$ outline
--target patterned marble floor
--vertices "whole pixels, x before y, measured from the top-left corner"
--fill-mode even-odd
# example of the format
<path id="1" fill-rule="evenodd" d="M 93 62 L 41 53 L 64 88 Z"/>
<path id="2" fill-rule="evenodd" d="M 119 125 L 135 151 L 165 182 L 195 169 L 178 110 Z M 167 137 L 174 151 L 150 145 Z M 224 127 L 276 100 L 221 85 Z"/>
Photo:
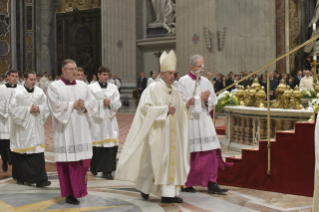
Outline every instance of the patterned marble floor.
<path id="1" fill-rule="evenodd" d="M 178 196 L 183 197 L 184 203 L 180 204 L 161 204 L 161 194 L 151 194 L 150 200 L 146 201 L 142 199 L 138 191 L 134 188 L 134 184 L 130 182 L 105 180 L 99 176 L 94 176 L 88 171 L 88 187 L 89 195 L 80 199 L 81 203 L 79 206 L 73 206 L 65 203 L 65 199 L 61 198 L 57 173 L 53 155 L 52 126 L 50 118 L 45 126 L 46 130 L 47 146 L 45 154 L 46 160 L 46 168 L 49 178 L 53 182 L 51 186 L 47 188 L 37 188 L 34 186 L 18 185 L 12 178 L 10 165 L 8 172 L 4 173 L 0 169 L 0 212 L 5 211 L 12 211 L 31 212 L 36 211 L 57 212 L 70 211 L 74 212 L 81 211 L 131 212 L 189 212 L 193 211 L 198 212 L 252 212 L 256 211 L 271 212 L 285 211 L 302 212 L 310 212 L 312 205 L 312 198 L 308 197 L 269 192 L 243 188 L 224 186 L 229 189 L 228 193 L 223 195 L 215 194 L 208 194 L 206 188 L 196 187 L 198 192 L 194 194 L 182 193 Z M 123 144 L 132 121 L 134 109 L 128 108 L 120 111 L 118 119 L 121 132 L 120 141 Z M 240 153 L 224 149 L 222 149 L 223 157 L 240 155 Z M 224 123 L 221 117 L 218 124 Z"/>
<path id="2" fill-rule="evenodd" d="M 195 188 L 199 191 L 194 194 L 185 193 L 181 192 L 179 196 L 183 198 L 184 203 L 180 204 L 162 204 L 160 200 L 161 194 L 151 194 L 150 200 L 146 201 L 142 199 L 139 193 L 131 182 L 106 180 L 100 177 L 101 173 L 97 176 L 94 176 L 88 171 L 88 187 L 89 195 L 80 199 L 81 203 L 79 206 L 73 206 L 65 203 L 65 199 L 60 197 L 59 183 L 55 164 L 53 160 L 53 153 L 46 151 L 46 168 L 52 185 L 47 188 L 37 188 L 33 185 L 29 186 L 23 185 L 17 185 L 15 180 L 11 179 L 11 166 L 7 173 L 0 172 L 0 211 L 19 211 L 23 212 L 44 211 L 50 212 L 75 211 L 96 211 L 119 212 L 155 212 L 159 211 L 168 212 L 188 212 L 192 211 L 199 212 L 206 212 L 210 211 L 217 212 L 252 212 L 256 211 L 271 212 L 287 211 L 302 212 L 311 212 L 312 198 L 308 197 L 277 193 L 236 187 L 224 186 L 229 189 L 228 193 L 223 195 L 215 194 L 208 194 L 206 188 L 200 187 Z M 226 150 L 222 150 L 224 155 L 236 155 L 239 153 Z"/>

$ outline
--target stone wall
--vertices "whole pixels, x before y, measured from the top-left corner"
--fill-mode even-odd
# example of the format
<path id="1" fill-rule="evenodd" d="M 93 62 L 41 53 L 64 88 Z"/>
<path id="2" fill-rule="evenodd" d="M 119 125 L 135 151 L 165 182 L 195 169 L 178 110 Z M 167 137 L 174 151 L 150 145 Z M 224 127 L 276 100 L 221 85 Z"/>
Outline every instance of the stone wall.
<path id="1" fill-rule="evenodd" d="M 275 0 L 231 0 L 233 1 L 216 0 L 216 31 L 222 31 L 225 26 L 226 28 L 226 32 L 224 48 L 219 51 L 215 45 L 214 50 L 216 53 L 216 60 L 215 70 L 225 74 L 231 71 L 238 74 L 242 71 L 254 71 L 262 67 L 276 58 L 276 31 Z M 272 65 L 270 69 L 275 70 L 275 65 Z M 284 37 L 284 34 L 279 35 Z M 217 39 L 215 36 L 213 39 Z"/>
<path id="2" fill-rule="evenodd" d="M 117 73 L 123 83 L 132 83 L 136 84 L 136 74 L 137 64 L 142 62 L 141 52 L 138 52 L 136 42 L 138 33 L 137 28 L 141 22 L 141 20 L 137 21 L 136 11 L 141 7 L 141 1 L 137 0 L 127 1 L 109 0 L 107 1 L 102 1 L 102 64 L 109 67 L 113 73 Z M 143 33 L 140 27 L 139 33 Z"/>

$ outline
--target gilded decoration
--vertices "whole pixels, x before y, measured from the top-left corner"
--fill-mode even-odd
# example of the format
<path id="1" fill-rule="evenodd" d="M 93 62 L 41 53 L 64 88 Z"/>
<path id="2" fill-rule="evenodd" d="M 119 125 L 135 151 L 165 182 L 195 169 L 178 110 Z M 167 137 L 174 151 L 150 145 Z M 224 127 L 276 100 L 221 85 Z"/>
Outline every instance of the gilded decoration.
<path id="1" fill-rule="evenodd" d="M 59 6 L 57 6 L 56 11 L 58 13 L 72 12 L 75 9 L 73 8 L 77 8 L 80 10 L 86 10 L 96 8 L 100 8 L 101 6 L 101 0 L 57 0 L 57 1 L 59 4 Z"/>
<path id="2" fill-rule="evenodd" d="M 0 61 L 0 74 L 4 74 L 10 67 L 10 65 L 5 61 L 7 60 L 2 60 L 4 61 Z"/>
<path id="3" fill-rule="evenodd" d="M 10 46 L 8 42 L 4 40 L 0 40 L 0 56 L 6 56 L 10 51 Z"/>
<path id="4" fill-rule="evenodd" d="M 0 36 L 1 36 L 5 37 L 6 35 L 9 31 L 10 28 L 4 19 L 3 22 L 1 19 L 0 21 Z"/>
<path id="5" fill-rule="evenodd" d="M 32 33 L 27 33 L 27 40 L 26 38 L 27 42 L 27 48 L 32 48 L 33 46 L 33 40 Z"/>
<path id="6" fill-rule="evenodd" d="M 1 1 L 0 2 L 0 15 L 4 15 L 6 16 L 10 15 L 8 13 L 9 4 L 8 0 L 3 0 Z"/>

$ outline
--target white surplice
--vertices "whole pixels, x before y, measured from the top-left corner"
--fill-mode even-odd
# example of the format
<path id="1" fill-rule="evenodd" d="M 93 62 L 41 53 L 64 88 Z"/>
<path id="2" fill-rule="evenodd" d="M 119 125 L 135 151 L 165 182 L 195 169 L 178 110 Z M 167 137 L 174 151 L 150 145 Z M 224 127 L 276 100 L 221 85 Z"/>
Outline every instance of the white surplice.
<path id="1" fill-rule="evenodd" d="M 12 121 L 11 125 L 10 138 L 10 144 L 11 151 L 18 153 L 25 153 L 29 154 L 38 153 L 44 152 L 45 148 L 45 139 L 44 124 L 50 114 L 47 102 L 47 98 L 42 89 L 36 86 L 34 87 L 34 91 L 29 93 L 24 86 L 21 86 L 12 93 L 9 104 L 9 114 Z M 30 111 L 32 104 L 39 106 L 41 112 L 37 113 L 30 113 Z"/>
<path id="2" fill-rule="evenodd" d="M 129 133 L 123 148 L 119 161 L 115 177 L 117 179 L 131 181 L 136 183 L 136 188 L 144 193 L 156 192 L 161 189 L 160 185 L 164 186 L 169 185 L 173 190 L 176 186 L 185 184 L 190 167 L 190 159 L 188 139 L 188 131 L 187 112 L 186 107 L 182 100 L 178 91 L 173 87 L 169 87 L 161 80 L 153 83 L 145 89 L 142 96 Z M 176 109 L 175 115 L 168 115 L 168 107 L 169 101 Z"/>
<path id="3" fill-rule="evenodd" d="M 147 86 L 148 86 L 154 82 L 156 81 L 151 77 L 150 77 L 147 82 Z"/>
<path id="4" fill-rule="evenodd" d="M 45 82 L 48 81 L 48 77 L 43 76 L 40 80 L 39 83 L 39 87 L 43 89 L 44 89 Z"/>
<path id="5" fill-rule="evenodd" d="M 217 97 L 216 97 L 212 83 L 205 77 L 200 77 L 199 84 L 196 90 L 195 99 L 195 104 L 191 107 L 192 117 L 189 121 L 190 151 L 193 152 L 207 151 L 209 150 L 220 149 L 220 143 L 214 126 L 211 118 L 210 113 L 213 109 L 217 103 Z M 181 94 L 183 101 L 186 102 L 193 97 L 193 93 L 195 86 L 196 80 L 193 80 L 188 74 L 179 79 L 179 84 L 178 88 Z M 206 90 L 210 91 L 210 96 L 209 96 L 207 104 L 201 100 L 200 96 L 201 92 L 208 91 Z"/>
<path id="6" fill-rule="evenodd" d="M 175 80 L 173 83 L 173 85 L 178 91 L 179 89 L 179 81 Z"/>
<path id="7" fill-rule="evenodd" d="M 12 93 L 15 89 L 21 87 L 18 84 L 16 88 L 10 87 L 7 88 L 7 86 L 5 84 L 0 86 L 0 139 L 10 139 L 10 128 L 11 118 L 10 118 L 8 110 L 9 106 L 9 100 L 11 96 Z"/>
<path id="8" fill-rule="evenodd" d="M 70 161 L 78 161 L 92 158 L 92 138 L 90 130 L 90 118 L 96 113 L 98 105 L 97 104 L 87 85 L 82 81 L 76 80 L 76 85 L 67 85 L 61 80 L 52 83 L 49 87 L 47 92 L 49 105 L 52 115 L 55 147 L 54 151 L 55 157 L 55 161 L 59 162 Z M 86 112 L 81 109 L 74 109 L 73 106 L 75 101 L 80 98 L 85 101 Z"/>
<path id="9" fill-rule="evenodd" d="M 122 106 L 120 99 L 120 95 L 116 86 L 110 83 L 107 84 L 107 88 L 102 88 L 98 82 L 89 85 L 89 87 L 96 100 L 99 105 L 99 109 L 96 114 L 96 115 L 92 117 L 92 124 L 91 131 L 93 139 L 93 146 L 100 147 L 113 147 L 118 145 L 119 131 L 118 125 L 116 117 L 117 110 Z M 104 99 L 109 99 L 111 103 L 109 107 L 104 106 Z"/>
<path id="10" fill-rule="evenodd" d="M 46 94 L 48 89 L 48 88 L 51 83 L 53 83 L 52 79 L 51 81 L 49 80 L 47 81 L 46 81 L 44 85 L 44 89 L 43 89 Z"/>
<path id="11" fill-rule="evenodd" d="M 117 86 L 118 90 L 121 86 L 121 82 L 117 79 L 113 80 L 115 79 L 110 79 L 109 82 Z"/>

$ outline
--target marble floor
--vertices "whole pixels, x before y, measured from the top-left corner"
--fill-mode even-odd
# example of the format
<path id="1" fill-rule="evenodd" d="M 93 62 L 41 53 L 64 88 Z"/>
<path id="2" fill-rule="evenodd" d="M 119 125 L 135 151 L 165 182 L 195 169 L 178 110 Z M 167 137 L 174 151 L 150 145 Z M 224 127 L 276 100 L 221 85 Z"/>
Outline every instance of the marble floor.
<path id="1" fill-rule="evenodd" d="M 75 211 L 135 212 L 155 212 L 159 211 L 172 212 L 188 212 L 192 211 L 199 212 L 206 212 L 210 211 L 217 212 L 249 212 L 260 211 L 275 212 L 279 211 L 310 212 L 312 204 L 312 198 L 308 197 L 269 192 L 243 188 L 224 186 L 223 187 L 228 188 L 229 192 L 223 195 L 219 194 L 208 194 L 206 188 L 200 187 L 195 188 L 199 191 L 195 194 L 189 193 L 180 193 L 180 197 L 185 201 L 181 204 L 161 204 L 161 194 L 151 194 L 150 199 L 146 201 L 142 199 L 138 191 L 134 188 L 134 184 L 130 182 L 103 179 L 100 175 L 94 176 L 88 171 L 88 196 L 79 199 L 82 203 L 78 206 L 69 205 L 65 203 L 65 198 L 61 198 L 58 178 L 52 152 L 46 152 L 46 168 L 52 185 L 47 188 L 37 188 L 33 185 L 29 186 L 25 185 L 17 185 L 15 180 L 11 179 L 11 166 L 6 174 L 0 171 L 0 211 L 19 211 L 23 212 L 44 211 L 50 212 Z M 223 149 L 223 157 L 227 156 L 238 155 L 238 152 L 230 151 Z"/>
<path id="2" fill-rule="evenodd" d="M 65 203 L 65 198 L 61 198 L 59 184 L 54 157 L 52 152 L 54 147 L 53 140 L 52 123 L 49 119 L 45 125 L 46 131 L 46 150 L 45 154 L 46 162 L 46 169 L 52 185 L 46 188 L 37 188 L 33 185 L 29 186 L 25 185 L 17 185 L 15 180 L 12 179 L 11 165 L 8 172 L 4 173 L 0 170 L 0 212 L 18 211 L 25 212 L 41 211 L 52 212 L 67 212 L 90 211 L 123 212 L 155 212 L 159 211 L 168 212 L 206 212 L 210 211 L 217 212 L 251 212 L 255 211 L 272 212 L 282 211 L 305 212 L 310 212 L 312 207 L 312 197 L 308 197 L 277 193 L 236 187 L 222 186 L 230 190 L 225 194 L 207 194 L 207 188 L 197 187 L 198 193 L 180 193 L 180 197 L 185 201 L 181 204 L 161 204 L 161 194 L 151 194 L 148 201 L 143 200 L 133 183 L 124 181 L 108 180 L 101 178 L 101 174 L 95 177 L 88 171 L 88 196 L 79 199 L 82 203 L 78 206 L 69 205 Z M 120 146 L 123 145 L 136 109 L 133 107 L 122 107 L 118 119 L 121 134 L 120 137 Z M 222 155 L 224 158 L 230 156 L 240 156 L 239 152 L 222 149 Z M 222 120 L 215 125 L 224 123 Z M 121 147 L 118 154 L 121 154 Z"/>

